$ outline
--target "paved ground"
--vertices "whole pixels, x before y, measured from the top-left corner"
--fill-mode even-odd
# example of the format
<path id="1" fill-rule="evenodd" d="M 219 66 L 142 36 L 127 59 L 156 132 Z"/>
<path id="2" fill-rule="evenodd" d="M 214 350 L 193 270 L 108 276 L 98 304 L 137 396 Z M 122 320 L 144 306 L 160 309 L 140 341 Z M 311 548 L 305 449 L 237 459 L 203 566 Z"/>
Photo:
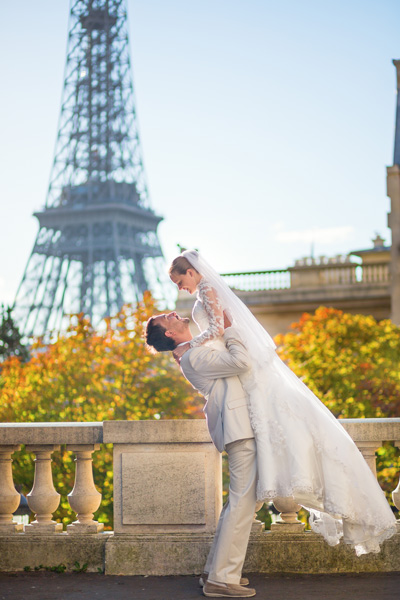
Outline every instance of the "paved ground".
<path id="1" fill-rule="evenodd" d="M 0 573 L 0 600 L 159 600 L 199 600 L 203 598 L 197 577 L 187 576 L 172 577 L 112 576 L 88 573 L 61 574 L 44 572 L 34 573 Z M 400 573 L 389 574 L 345 575 L 288 575 L 275 576 L 260 574 L 250 574 L 250 581 L 257 591 L 257 598 L 264 600 L 400 600 Z"/>

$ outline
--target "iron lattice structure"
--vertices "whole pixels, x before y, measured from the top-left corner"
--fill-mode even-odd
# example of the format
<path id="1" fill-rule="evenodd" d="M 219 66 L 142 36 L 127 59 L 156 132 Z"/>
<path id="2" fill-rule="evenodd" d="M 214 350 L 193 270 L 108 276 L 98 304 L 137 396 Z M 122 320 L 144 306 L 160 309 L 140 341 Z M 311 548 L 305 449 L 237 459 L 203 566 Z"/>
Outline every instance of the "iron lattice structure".
<path id="1" fill-rule="evenodd" d="M 83 312 L 96 324 L 106 315 L 113 315 L 125 302 L 136 302 L 146 289 L 152 289 L 155 296 L 163 297 L 163 285 L 159 275 L 162 271 L 163 259 L 156 228 L 162 219 L 150 208 L 141 154 L 131 71 L 127 17 L 125 0 L 71 0 L 69 34 L 62 104 L 54 159 L 45 207 L 34 215 L 39 219 L 39 231 L 16 297 L 14 308 L 23 335 L 43 335 L 49 331 L 60 331 L 65 324 L 65 315 Z"/>

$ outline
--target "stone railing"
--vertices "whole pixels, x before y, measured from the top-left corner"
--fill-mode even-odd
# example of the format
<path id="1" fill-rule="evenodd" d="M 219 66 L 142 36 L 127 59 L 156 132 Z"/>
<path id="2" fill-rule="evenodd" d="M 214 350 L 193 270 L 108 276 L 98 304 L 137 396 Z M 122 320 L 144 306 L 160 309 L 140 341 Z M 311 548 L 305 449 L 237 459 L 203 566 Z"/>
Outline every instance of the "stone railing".
<path id="1" fill-rule="evenodd" d="M 283 270 L 275 270 L 234 273 L 228 273 L 222 274 L 222 276 L 228 285 L 233 289 L 244 291 L 278 290 L 283 289 L 287 289 L 291 287 L 291 275 L 289 270 L 285 269 Z"/>
<path id="2" fill-rule="evenodd" d="M 97 569 L 105 567 L 107 573 L 138 574 L 179 574 L 200 572 L 215 530 L 222 504 L 222 480 L 221 457 L 212 444 L 204 420 L 110 421 L 102 423 L 62 423 L 0 424 L 0 570 L 16 570 L 43 564 L 52 559 L 70 566 L 82 555 L 93 571 L 95 556 Z M 300 508 L 291 498 L 277 498 L 273 503 L 281 513 L 280 518 L 267 533 L 260 522 L 254 520 L 249 565 L 255 570 L 282 570 L 282 565 L 274 567 L 259 554 L 261 545 L 268 543 L 286 544 L 293 541 L 292 534 L 306 536 L 303 542 L 312 539 L 296 516 Z M 385 440 L 400 448 L 400 419 L 345 419 L 340 422 L 352 437 L 372 470 L 376 474 L 375 453 Z M 103 525 L 93 520 L 93 513 L 100 507 L 101 495 L 94 486 L 92 467 L 92 453 L 100 448 L 101 443 L 113 443 L 114 499 L 114 532 L 103 532 Z M 51 456 L 63 444 L 76 455 L 75 485 L 68 495 L 68 501 L 77 518 L 63 531 L 62 523 L 56 523 L 52 517 L 59 504 L 60 496 L 54 488 L 51 467 Z M 20 451 L 22 443 L 35 457 L 35 473 L 33 487 L 27 497 L 29 507 L 36 517 L 29 525 L 23 526 L 12 522 L 12 515 L 19 505 L 20 497 L 13 486 L 12 455 Z M 394 505 L 400 510 L 400 484 L 393 492 Z M 318 540 L 318 551 L 329 558 L 330 549 Z M 400 570 L 400 553 L 394 568 L 386 566 L 383 570 Z M 288 569 L 300 569 L 299 564 L 288 562 Z"/>
<path id="3" fill-rule="evenodd" d="M 321 272 L 321 276 L 325 285 L 350 284 L 358 284 L 356 285 L 383 283 L 388 284 L 390 279 L 389 267 L 389 263 L 381 263 L 362 265 L 352 263 L 345 265 L 327 265 Z"/>
<path id="4" fill-rule="evenodd" d="M 11 424 L 0 424 L 0 482 L 4 482 L 0 488 L 0 535 L 23 531 L 27 534 L 42 534 L 63 532 L 63 525 L 52 520 L 52 515 L 58 508 L 60 501 L 60 494 L 54 489 L 51 466 L 51 454 L 60 450 L 60 444 L 66 444 L 66 449 L 75 453 L 76 466 L 74 487 L 68 495 L 68 499 L 70 506 L 77 516 L 77 520 L 67 526 L 68 534 L 83 533 L 97 533 L 103 530 L 104 525 L 93 521 L 93 513 L 100 507 L 101 495 L 94 486 L 92 467 L 92 453 L 100 448 L 100 444 L 103 440 L 103 423 L 41 423 L 33 424 L 13 423 Z M 19 507 L 20 495 L 15 489 L 12 476 L 11 455 L 21 450 L 21 444 L 25 444 L 25 451 L 34 454 L 35 470 L 33 487 L 27 497 L 28 505 L 35 517 L 32 523 L 24 526 L 12 523 L 12 513 Z"/>
<path id="5" fill-rule="evenodd" d="M 231 288 L 242 291 L 254 291 L 281 290 L 294 288 L 326 286 L 380 284 L 390 284 L 389 263 L 380 263 L 363 265 L 338 259 L 334 262 L 321 257 L 317 259 L 304 259 L 296 261 L 296 266 L 289 269 L 235 273 L 226 273 L 222 274 L 226 282 Z"/>

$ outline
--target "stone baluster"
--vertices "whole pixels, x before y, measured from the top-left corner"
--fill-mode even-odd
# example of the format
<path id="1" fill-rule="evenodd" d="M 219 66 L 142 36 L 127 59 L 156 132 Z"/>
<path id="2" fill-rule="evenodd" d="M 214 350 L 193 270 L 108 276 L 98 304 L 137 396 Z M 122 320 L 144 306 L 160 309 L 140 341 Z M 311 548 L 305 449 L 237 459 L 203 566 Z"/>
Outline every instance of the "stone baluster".
<path id="1" fill-rule="evenodd" d="M 393 502 L 397 509 L 400 510 L 400 479 L 396 489 L 392 492 L 392 496 Z M 395 444 L 396 447 L 400 448 L 400 441 L 396 441 Z"/>
<path id="2" fill-rule="evenodd" d="M 102 496 L 97 490 L 94 484 L 92 464 L 92 453 L 100 448 L 100 444 L 89 444 L 87 445 L 67 445 L 67 450 L 74 452 L 76 456 L 75 460 L 76 466 L 74 487 L 68 496 L 69 503 L 72 509 L 77 515 L 77 520 L 67 526 L 67 530 L 68 534 L 83 533 L 89 534 L 102 532 L 104 528 L 104 524 L 93 520 L 93 513 L 99 508 Z"/>
<path id="3" fill-rule="evenodd" d="M 257 513 L 262 507 L 264 503 L 265 502 L 257 502 L 256 504 L 254 516 L 252 524 L 251 533 L 256 534 L 263 532 L 265 529 L 265 523 L 264 523 L 257 519 Z"/>
<path id="4" fill-rule="evenodd" d="M 376 467 L 376 450 L 382 446 L 383 441 L 373 441 L 369 442 L 363 441 L 356 441 L 356 444 L 374 475 L 377 476 Z"/>
<path id="5" fill-rule="evenodd" d="M 304 531 L 305 525 L 297 519 L 297 514 L 301 507 L 300 505 L 296 503 L 292 497 L 285 498 L 281 497 L 278 497 L 273 500 L 274 507 L 280 512 L 280 521 L 271 524 L 271 531 L 275 533 L 300 533 Z"/>
<path id="6" fill-rule="evenodd" d="M 20 445 L 0 445 L 0 534 L 11 534 L 20 532 L 24 529 L 22 524 L 13 523 L 12 518 L 13 513 L 18 507 L 20 503 L 20 495 L 16 490 L 14 486 L 12 470 L 12 460 L 11 455 L 15 452 L 20 450 Z"/>
<path id="7" fill-rule="evenodd" d="M 35 514 L 35 521 L 28 525 L 23 526 L 25 533 L 43 534 L 63 532 L 63 525 L 52 520 L 52 515 L 59 506 L 60 496 L 54 488 L 51 467 L 51 455 L 53 451 L 60 449 L 60 445 L 26 445 L 26 451 L 35 453 L 35 466 L 34 483 L 31 492 L 27 495 L 27 499 L 29 507 Z"/>

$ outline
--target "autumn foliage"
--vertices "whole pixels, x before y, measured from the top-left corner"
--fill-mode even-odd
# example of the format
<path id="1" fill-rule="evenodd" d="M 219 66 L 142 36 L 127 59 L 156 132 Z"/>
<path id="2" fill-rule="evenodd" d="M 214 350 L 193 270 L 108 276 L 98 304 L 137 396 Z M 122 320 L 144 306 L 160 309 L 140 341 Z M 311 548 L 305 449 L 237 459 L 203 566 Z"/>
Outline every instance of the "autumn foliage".
<path id="1" fill-rule="evenodd" d="M 143 336 L 143 324 L 156 310 L 149 294 L 136 308 L 126 306 L 114 318 L 106 320 L 104 331 L 96 331 L 82 315 L 72 317 L 67 334 L 61 336 L 52 344 L 44 345 L 39 339 L 31 349 L 31 359 L 23 364 L 17 357 L 9 357 L 0 365 L 0 422 L 65 422 L 178 418 L 202 418 L 203 401 L 183 377 L 169 353 L 150 354 L 146 348 Z M 112 448 L 109 444 L 94 454 L 95 480 L 103 496 L 102 504 L 95 518 L 110 525 L 112 521 Z M 55 487 L 62 496 L 61 506 L 54 517 L 70 523 L 74 516 L 69 507 L 66 496 L 72 489 L 74 477 L 73 455 L 62 447 L 62 451 L 53 454 L 53 474 Z M 33 478 L 33 457 L 17 452 L 14 456 L 14 479 L 17 484 L 22 484 L 25 493 L 31 490 Z"/>
<path id="2" fill-rule="evenodd" d="M 64 422 L 177 418 L 202 418 L 203 401 L 183 377 L 168 353 L 153 355 L 146 349 L 143 337 L 143 324 L 156 311 L 151 296 L 147 295 L 136 308 L 125 306 L 118 315 L 105 321 L 103 330 L 95 330 L 82 315 L 72 317 L 68 332 L 47 346 L 39 339 L 30 350 L 31 356 L 25 363 L 16 357 L 8 357 L 0 365 L 0 422 Z M 304 314 L 298 323 L 293 324 L 291 332 L 276 338 L 280 355 L 338 418 L 386 417 L 400 417 L 400 329 L 388 321 L 377 322 L 370 316 L 347 314 L 332 308 L 320 308 L 313 314 Z M 112 528 L 112 445 L 103 445 L 99 452 L 94 453 L 95 482 L 103 497 L 101 507 L 94 517 Z M 53 454 L 53 474 L 55 487 L 62 496 L 60 507 L 55 515 L 55 519 L 70 522 L 76 517 L 70 510 L 66 495 L 72 490 L 74 479 L 74 456 L 63 447 Z M 379 479 L 388 496 L 398 483 L 398 450 L 388 443 L 378 451 L 377 467 Z M 14 479 L 26 494 L 31 490 L 33 479 L 33 456 L 23 452 L 14 454 Z"/>

